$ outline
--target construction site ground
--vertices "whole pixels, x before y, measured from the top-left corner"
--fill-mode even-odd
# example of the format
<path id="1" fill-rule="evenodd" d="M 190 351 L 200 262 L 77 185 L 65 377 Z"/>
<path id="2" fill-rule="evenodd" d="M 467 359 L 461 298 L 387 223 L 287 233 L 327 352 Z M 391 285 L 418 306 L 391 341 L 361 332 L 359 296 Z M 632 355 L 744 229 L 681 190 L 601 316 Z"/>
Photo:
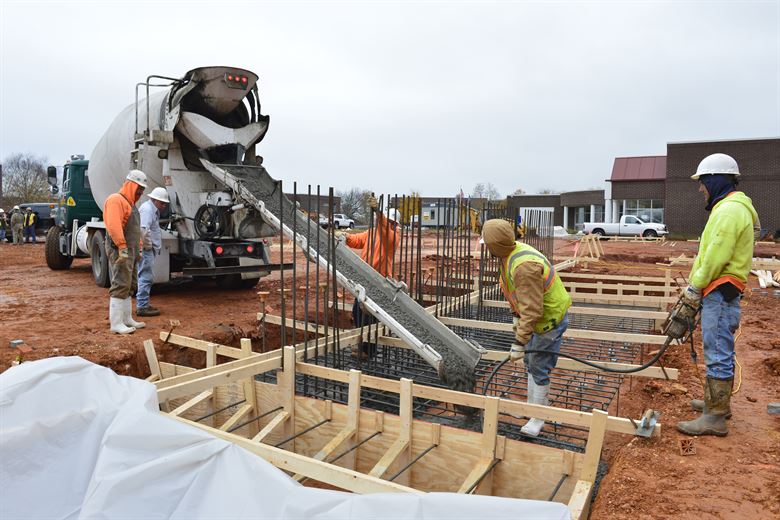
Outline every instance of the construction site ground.
<path id="1" fill-rule="evenodd" d="M 730 433 L 726 438 L 706 437 L 694 438 L 695 455 L 681 455 L 680 440 L 689 438 L 675 432 L 674 423 L 694 417 L 688 400 L 702 397 L 702 387 L 686 346 L 672 347 L 663 360 L 665 365 L 681 369 L 677 382 L 639 378 L 627 378 L 609 412 L 637 419 L 647 407 L 662 412 L 663 435 L 660 439 L 633 438 L 609 433 L 602 456 L 609 468 L 599 487 L 590 518 L 696 518 L 780 518 L 780 417 L 766 414 L 767 403 L 780 401 L 780 338 L 777 327 L 780 293 L 772 289 L 759 290 L 756 278 L 752 276 L 742 310 L 742 328 L 736 348 L 742 370 L 741 386 L 732 399 L 733 419 L 729 420 Z M 141 341 L 154 338 L 162 360 L 197 366 L 203 363 L 196 353 L 170 345 L 159 346 L 159 334 L 173 318 L 181 322 L 175 333 L 237 346 L 239 337 L 252 337 L 255 350 L 279 348 L 281 328 L 268 325 L 264 345 L 255 317 L 261 306 L 256 291 L 268 291 L 267 312 L 278 314 L 281 282 L 279 272 L 263 279 L 254 290 L 219 290 L 213 281 L 192 282 L 153 291 L 152 303 L 163 311 L 160 317 L 144 318 L 148 327 L 126 337 L 108 333 L 108 291 L 93 284 L 89 260 L 76 260 L 69 271 L 52 271 L 45 265 L 43 244 L 18 246 L 2 243 L 0 249 L 0 367 L 5 371 L 21 353 L 24 360 L 76 355 L 108 367 L 121 374 L 142 377 L 150 375 Z M 574 270 L 594 274 L 620 274 L 661 276 L 670 257 L 693 256 L 699 244 L 691 242 L 648 243 L 603 241 L 605 255 L 601 262 L 581 264 Z M 575 242 L 556 239 L 556 257 L 573 256 Z M 757 247 L 756 256 L 780 256 L 780 244 Z M 674 276 L 687 277 L 689 266 L 672 266 Z M 23 339 L 27 352 L 8 346 L 15 339 Z M 349 314 L 343 311 L 338 319 L 344 328 L 349 326 Z M 699 333 L 694 340 L 702 363 Z M 288 299 L 293 280 L 284 281 Z"/>

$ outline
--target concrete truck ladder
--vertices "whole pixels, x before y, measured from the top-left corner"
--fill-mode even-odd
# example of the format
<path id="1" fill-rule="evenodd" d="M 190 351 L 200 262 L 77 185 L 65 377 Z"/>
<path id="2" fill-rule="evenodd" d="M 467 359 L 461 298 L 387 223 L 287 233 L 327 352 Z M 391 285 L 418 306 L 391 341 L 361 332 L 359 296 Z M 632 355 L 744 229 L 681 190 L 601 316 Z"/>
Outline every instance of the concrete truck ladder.
<path id="1" fill-rule="evenodd" d="M 473 391 L 475 381 L 474 371 L 481 354 L 481 347 L 461 338 L 444 325 L 406 294 L 399 285 L 381 275 L 364 262 L 343 243 L 339 242 L 335 251 L 335 265 L 338 282 L 355 296 L 367 310 L 418 353 L 425 361 L 435 368 L 444 383 L 456 390 Z M 219 165 L 200 159 L 215 179 L 232 189 L 236 198 L 257 209 L 268 223 L 296 241 L 311 261 L 319 261 L 324 268 L 332 270 L 327 258 L 328 244 L 327 234 L 321 235 L 319 241 L 315 238 L 307 243 L 306 237 L 318 237 L 317 231 L 306 233 L 307 228 L 318 226 L 296 208 L 295 204 L 280 192 L 282 184 L 272 179 L 263 166 Z M 294 234 L 291 227 L 294 218 L 298 232 Z"/>

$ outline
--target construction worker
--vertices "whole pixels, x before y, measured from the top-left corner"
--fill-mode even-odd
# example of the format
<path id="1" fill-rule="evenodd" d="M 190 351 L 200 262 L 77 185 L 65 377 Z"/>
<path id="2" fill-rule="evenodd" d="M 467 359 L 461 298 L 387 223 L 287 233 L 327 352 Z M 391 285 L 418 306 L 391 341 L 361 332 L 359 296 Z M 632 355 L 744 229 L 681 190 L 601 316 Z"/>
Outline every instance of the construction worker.
<path id="1" fill-rule="evenodd" d="M 23 235 L 24 217 L 18 205 L 13 207 L 10 221 L 11 225 L 11 229 L 13 237 L 13 241 L 14 245 L 21 245 L 23 242 Z"/>
<path id="2" fill-rule="evenodd" d="M 692 400 L 692 407 L 702 413 L 697 419 L 678 423 L 676 428 L 684 434 L 725 436 L 728 432 L 726 420 L 731 415 L 730 402 L 734 373 L 734 335 L 740 324 L 740 303 L 752 262 L 754 241 L 760 229 L 760 222 L 750 199 L 742 192 L 735 190 L 740 173 L 736 161 L 728 155 L 717 153 L 704 158 L 691 178 L 699 181 L 699 191 L 703 193 L 710 216 L 702 234 L 698 252 L 690 274 L 689 285 L 682 296 L 684 302 L 697 310 L 701 304 L 702 341 L 706 366 L 706 380 L 704 384 L 704 400 Z"/>
<path id="3" fill-rule="evenodd" d="M 8 227 L 8 223 L 6 215 L 4 210 L 0 207 L 0 244 L 6 240 L 6 236 Z"/>
<path id="4" fill-rule="evenodd" d="M 24 239 L 25 243 L 30 243 L 28 242 L 36 243 L 35 223 L 37 219 L 37 215 L 33 212 L 31 207 L 27 207 L 24 216 L 24 220 L 23 224 L 24 230 Z"/>
<path id="5" fill-rule="evenodd" d="M 137 287 L 137 265 L 140 259 L 140 251 L 141 233 L 139 212 L 135 205 L 142 195 L 147 185 L 146 175 L 141 170 L 130 170 L 119 192 L 109 196 L 104 205 L 103 214 L 107 232 L 106 243 L 111 281 L 109 291 L 110 301 L 109 310 L 110 330 L 115 333 L 128 334 L 139 328 L 145 327 L 145 323 L 133 321 L 132 310 L 131 291 Z"/>
<path id="6" fill-rule="evenodd" d="M 368 204 L 372 212 L 376 213 L 376 224 L 375 229 L 353 234 L 337 233 L 341 236 L 345 237 L 346 243 L 350 248 L 361 249 L 360 258 L 370 265 L 383 276 L 388 276 L 393 265 L 393 260 L 398 242 L 398 229 L 399 213 L 394 207 L 384 211 L 377 211 L 378 205 L 376 198 L 371 195 L 368 199 Z M 357 297 L 353 303 L 352 314 L 355 327 L 361 327 L 373 324 L 377 322 L 376 318 L 363 310 Z M 362 360 L 376 356 L 376 344 L 362 341 L 359 355 Z"/>
<path id="7" fill-rule="evenodd" d="M 541 253 L 529 245 L 515 241 L 515 231 L 511 222 L 501 219 L 490 219 L 483 225 L 482 240 L 490 254 L 500 259 L 500 285 L 514 315 L 515 344 L 511 346 L 509 359 L 514 362 L 523 361 L 528 375 L 527 390 L 529 404 L 549 405 L 550 372 L 556 365 L 563 335 L 569 325 L 567 312 L 571 304 L 571 299 L 549 260 Z M 532 418 L 520 430 L 525 434 L 536 438 L 544 425 L 544 420 Z M 527 350 L 545 352 L 524 352 Z"/>
<path id="8" fill-rule="evenodd" d="M 155 187 L 149 195 L 149 199 L 140 206 L 139 210 L 142 241 L 141 259 L 138 265 L 138 290 L 136 296 L 136 312 L 138 316 L 158 316 L 161 312 L 149 303 L 150 290 L 154 280 L 153 268 L 155 257 L 160 253 L 162 246 L 160 225 L 159 224 L 161 212 L 167 207 L 170 201 L 167 191 L 162 187 Z"/>

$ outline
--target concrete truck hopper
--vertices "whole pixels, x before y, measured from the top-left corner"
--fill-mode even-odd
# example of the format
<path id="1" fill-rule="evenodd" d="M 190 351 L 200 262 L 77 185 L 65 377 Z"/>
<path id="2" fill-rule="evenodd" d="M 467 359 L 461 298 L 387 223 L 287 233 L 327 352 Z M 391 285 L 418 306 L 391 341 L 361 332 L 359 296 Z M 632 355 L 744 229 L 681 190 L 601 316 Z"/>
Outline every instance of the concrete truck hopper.
<path id="1" fill-rule="evenodd" d="M 96 202 L 101 208 L 106 197 L 118 189 L 129 169 L 138 168 L 147 173 L 150 190 L 157 186 L 165 186 L 171 201 L 171 223 L 164 234 L 164 250 L 155 281 L 165 281 L 173 270 L 194 275 L 229 276 L 230 284 L 253 285 L 258 277 L 271 271 L 264 239 L 282 233 L 295 240 L 309 260 L 336 272 L 337 281 L 361 302 L 364 308 L 438 371 L 440 379 L 454 389 L 470 391 L 474 388 L 474 373 L 482 347 L 455 334 L 407 295 L 403 285 L 374 271 L 342 242 L 328 245 L 328 235 L 315 232 L 317 224 L 282 193 L 281 183 L 270 177 L 255 149 L 268 130 L 269 118 L 261 114 L 255 73 L 232 67 L 205 67 L 192 70 L 180 79 L 152 75 L 137 86 L 136 102 L 120 114 L 96 146 L 89 163 L 89 177 Z M 76 221 L 60 240 L 60 249 L 88 247 L 102 224 L 96 219 L 79 227 Z M 139 100 L 138 89 L 146 90 L 146 97 Z M 154 88 L 165 89 L 152 94 Z"/>

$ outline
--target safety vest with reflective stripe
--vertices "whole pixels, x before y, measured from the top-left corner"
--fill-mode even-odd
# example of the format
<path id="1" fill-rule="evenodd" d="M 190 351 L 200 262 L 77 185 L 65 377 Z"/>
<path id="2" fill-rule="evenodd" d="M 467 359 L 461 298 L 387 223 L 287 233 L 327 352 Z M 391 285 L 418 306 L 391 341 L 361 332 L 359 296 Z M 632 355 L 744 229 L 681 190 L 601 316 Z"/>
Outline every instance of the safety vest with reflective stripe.
<path id="1" fill-rule="evenodd" d="M 513 274 L 516 268 L 521 264 L 528 261 L 540 263 L 543 267 L 544 292 L 543 301 L 543 316 L 535 325 L 533 330 L 537 333 L 543 333 L 553 329 L 561 322 L 571 304 L 571 299 L 562 282 L 546 257 L 530 245 L 518 242 L 510 255 L 502 261 L 500 270 L 501 276 L 500 283 L 505 296 L 515 314 L 519 315 L 517 308 L 517 294 Z"/>

